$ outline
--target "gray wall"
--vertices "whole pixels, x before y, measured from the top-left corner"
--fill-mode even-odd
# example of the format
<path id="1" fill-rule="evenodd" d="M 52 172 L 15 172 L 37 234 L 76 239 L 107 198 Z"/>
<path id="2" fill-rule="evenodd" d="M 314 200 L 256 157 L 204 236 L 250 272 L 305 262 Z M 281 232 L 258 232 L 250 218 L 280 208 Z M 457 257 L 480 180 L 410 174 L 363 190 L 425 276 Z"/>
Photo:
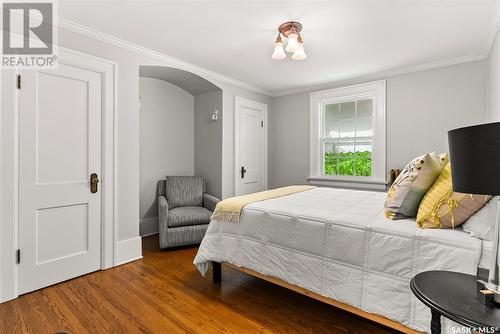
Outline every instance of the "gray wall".
<path id="1" fill-rule="evenodd" d="M 480 123 L 486 121 L 486 65 L 485 61 L 476 62 L 431 70 L 390 78 L 387 82 L 387 150 L 388 168 L 398 168 L 403 166 L 416 155 L 433 151 L 440 152 L 448 152 L 447 131 L 457 127 Z"/>
<path id="2" fill-rule="evenodd" d="M 427 152 L 448 152 L 446 131 L 455 127 L 484 122 L 486 118 L 486 61 L 479 61 L 391 77 L 387 78 L 387 169 L 403 167 L 411 158 Z M 272 103 L 272 129 L 270 133 L 274 147 L 274 154 L 272 158 L 270 176 L 270 187 L 275 187 L 293 184 L 302 184 L 307 182 L 306 178 L 309 174 L 309 92 L 273 98 Z M 330 88 L 363 82 L 354 80 L 340 84 L 332 84 Z"/>
<path id="3" fill-rule="evenodd" d="M 497 32 L 496 38 L 488 59 L 489 70 L 488 73 L 488 116 L 489 120 L 494 121 L 500 121 L 500 33 Z"/>
<path id="4" fill-rule="evenodd" d="M 222 194 L 222 91 L 216 91 L 194 96 L 194 171 L 195 175 L 202 175 L 205 179 L 208 193 L 220 198 Z M 214 110 L 219 110 L 219 120 L 214 122 L 211 118 Z"/>
<path id="5" fill-rule="evenodd" d="M 117 75 L 116 87 L 117 91 L 117 163 L 116 167 L 117 201 L 117 225 L 118 241 L 124 241 L 139 236 L 139 160 L 139 110 L 138 106 L 139 88 L 139 66 L 144 65 L 183 68 L 177 62 L 158 58 L 131 51 L 103 41 L 60 28 L 58 36 L 58 45 L 114 61 L 116 65 Z M 217 75 L 199 74 L 223 90 L 223 113 L 226 120 L 223 125 L 223 134 L 224 138 L 230 138 L 234 130 L 234 96 L 241 96 L 267 103 L 271 102 L 269 97 L 244 88 L 222 81 Z M 234 157 L 232 141 L 228 140 L 223 145 L 223 175 L 234 175 Z M 228 195 L 232 194 L 234 181 L 231 177 L 226 184 L 223 177 L 223 190 L 225 184 Z M 15 95 L 15 89 L 10 92 Z"/>
<path id="6" fill-rule="evenodd" d="M 297 184 L 308 184 L 306 178 L 309 174 L 309 119 L 310 115 L 309 110 L 309 92 L 275 98 L 272 100 L 271 113 L 270 136 L 273 148 L 273 156 L 270 157 L 269 187 L 272 188 L 286 185 Z"/>
<path id="7" fill-rule="evenodd" d="M 140 117 L 140 220 L 158 216 L 155 191 L 157 180 L 164 179 L 166 175 L 194 175 L 194 96 L 174 85 L 165 81 L 151 78 L 140 78 L 139 85 L 139 90 L 141 98 Z"/>
<path id="8" fill-rule="evenodd" d="M 147 58 L 113 45 L 64 29 L 58 29 L 58 45 L 114 61 L 116 63 L 117 79 L 115 84 L 116 93 L 117 128 L 116 135 L 117 158 L 115 168 L 117 172 L 115 176 L 116 188 L 115 196 L 117 204 L 116 211 L 117 233 L 119 242 L 139 237 L 139 110 L 138 106 L 139 90 L 139 84 L 138 65 L 148 61 Z"/>

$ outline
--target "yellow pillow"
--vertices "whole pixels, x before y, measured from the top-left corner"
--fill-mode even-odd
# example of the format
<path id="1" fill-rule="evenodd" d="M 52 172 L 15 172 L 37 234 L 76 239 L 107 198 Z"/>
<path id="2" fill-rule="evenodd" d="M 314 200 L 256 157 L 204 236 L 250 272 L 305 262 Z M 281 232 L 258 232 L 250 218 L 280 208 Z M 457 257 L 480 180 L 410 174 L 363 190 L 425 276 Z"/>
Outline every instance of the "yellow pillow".
<path id="1" fill-rule="evenodd" d="M 462 224 L 469 218 L 486 204 L 492 196 L 465 194 L 452 191 L 451 165 L 448 163 L 442 171 L 437 179 L 424 197 L 419 206 L 416 221 L 418 226 L 422 228 L 453 228 Z"/>

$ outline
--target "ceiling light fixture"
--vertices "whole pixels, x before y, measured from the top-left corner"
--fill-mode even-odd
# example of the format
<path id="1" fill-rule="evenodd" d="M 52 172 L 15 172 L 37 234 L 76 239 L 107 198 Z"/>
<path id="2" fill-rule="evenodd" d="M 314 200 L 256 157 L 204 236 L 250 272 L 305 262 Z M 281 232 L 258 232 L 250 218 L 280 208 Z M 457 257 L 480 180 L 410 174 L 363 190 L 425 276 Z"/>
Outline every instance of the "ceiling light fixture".
<path id="1" fill-rule="evenodd" d="M 284 50 L 282 40 L 280 34 L 278 34 L 275 44 L 275 48 L 273 53 L 272 56 L 273 59 L 280 60 L 286 58 L 286 54 Z"/>
<path id="2" fill-rule="evenodd" d="M 272 56 L 273 59 L 280 60 L 286 58 L 285 50 L 288 52 L 293 53 L 292 59 L 297 60 L 302 60 L 307 57 L 304 51 L 302 35 L 301 37 L 300 32 L 302 29 L 302 25 L 298 22 L 294 21 L 290 21 L 284 23 L 279 26 L 278 30 L 279 32 L 275 42 L 275 47 Z M 288 42 L 286 48 L 283 47 L 282 37 L 288 39 Z"/>

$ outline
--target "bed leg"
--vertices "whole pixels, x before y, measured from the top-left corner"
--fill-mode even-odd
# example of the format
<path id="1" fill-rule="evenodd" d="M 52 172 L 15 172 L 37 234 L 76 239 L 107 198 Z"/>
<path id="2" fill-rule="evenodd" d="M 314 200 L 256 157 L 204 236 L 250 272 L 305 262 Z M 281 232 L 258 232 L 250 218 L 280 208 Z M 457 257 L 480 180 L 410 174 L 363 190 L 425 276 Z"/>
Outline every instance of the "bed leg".
<path id="1" fill-rule="evenodd" d="M 213 283 L 220 283 L 222 278 L 222 268 L 221 263 L 217 262 L 212 262 L 212 277 Z"/>

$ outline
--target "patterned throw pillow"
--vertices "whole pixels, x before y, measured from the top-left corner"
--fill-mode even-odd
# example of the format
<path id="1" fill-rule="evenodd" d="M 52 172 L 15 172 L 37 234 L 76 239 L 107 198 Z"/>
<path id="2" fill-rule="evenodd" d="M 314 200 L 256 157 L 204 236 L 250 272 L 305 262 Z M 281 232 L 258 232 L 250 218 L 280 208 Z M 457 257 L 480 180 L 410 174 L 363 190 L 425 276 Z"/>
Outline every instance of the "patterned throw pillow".
<path id="1" fill-rule="evenodd" d="M 417 221 L 418 226 L 422 228 L 453 228 L 462 224 L 486 204 L 492 196 L 465 194 L 452 191 L 452 184 L 451 167 L 449 162 L 441 173 L 436 181 L 429 190 L 421 202 L 418 210 Z"/>
<path id="2" fill-rule="evenodd" d="M 385 217 L 395 220 L 416 216 L 420 202 L 428 190 L 432 185 L 439 175 L 444 166 L 448 163 L 448 157 L 446 153 L 438 156 L 434 153 L 429 153 L 412 160 L 403 170 L 392 185 L 388 192 L 387 198 L 385 204 Z"/>

